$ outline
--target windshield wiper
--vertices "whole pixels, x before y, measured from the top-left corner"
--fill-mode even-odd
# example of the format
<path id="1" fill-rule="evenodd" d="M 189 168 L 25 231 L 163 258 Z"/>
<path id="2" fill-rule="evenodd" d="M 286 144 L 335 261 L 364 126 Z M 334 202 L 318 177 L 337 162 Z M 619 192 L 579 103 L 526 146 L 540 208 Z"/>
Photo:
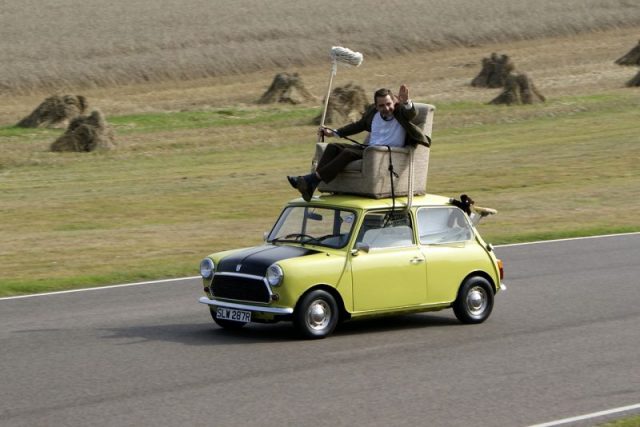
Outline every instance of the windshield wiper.
<path id="1" fill-rule="evenodd" d="M 271 243 L 298 243 L 298 240 L 289 239 L 283 238 L 273 238 L 273 239 L 268 242 Z"/>
<path id="2" fill-rule="evenodd" d="M 326 235 L 318 238 L 302 233 L 292 233 L 287 235 L 282 238 L 275 238 L 271 240 L 272 243 L 277 242 L 295 243 L 299 243 L 303 244 L 312 242 L 317 243 L 322 239 L 329 237 Z"/>
<path id="3" fill-rule="evenodd" d="M 285 236 L 285 239 L 292 238 L 296 239 L 296 241 L 297 241 L 303 242 L 303 240 L 301 239 L 306 238 L 308 242 L 309 241 L 316 239 L 314 237 L 306 234 L 300 233 L 292 233 Z"/>

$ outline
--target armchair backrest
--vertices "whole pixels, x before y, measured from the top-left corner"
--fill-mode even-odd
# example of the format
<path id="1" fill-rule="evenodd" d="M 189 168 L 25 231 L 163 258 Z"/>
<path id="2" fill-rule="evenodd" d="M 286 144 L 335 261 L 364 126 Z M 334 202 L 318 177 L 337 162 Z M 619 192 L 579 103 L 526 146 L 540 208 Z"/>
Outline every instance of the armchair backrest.
<path id="1" fill-rule="evenodd" d="M 430 104 L 418 103 L 414 103 L 417 113 L 416 117 L 411 122 L 422 129 L 424 134 L 431 138 L 432 129 L 435 106 Z"/>
<path id="2" fill-rule="evenodd" d="M 431 137 L 435 107 L 434 105 L 414 102 L 414 105 L 417 111 L 417 115 L 411 122 L 421 129 L 422 129 L 423 133 L 431 139 Z M 368 144 L 370 135 L 368 133 L 364 141 L 365 144 Z"/>

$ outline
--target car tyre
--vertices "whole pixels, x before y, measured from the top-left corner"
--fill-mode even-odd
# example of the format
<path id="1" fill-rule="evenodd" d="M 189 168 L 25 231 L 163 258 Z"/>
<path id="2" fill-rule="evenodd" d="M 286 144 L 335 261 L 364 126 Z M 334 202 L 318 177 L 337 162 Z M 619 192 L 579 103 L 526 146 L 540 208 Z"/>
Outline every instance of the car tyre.
<path id="1" fill-rule="evenodd" d="M 328 292 L 321 290 L 315 290 L 305 295 L 299 303 L 294 313 L 294 324 L 299 333 L 305 338 L 314 339 L 324 338 L 332 333 L 338 323 L 339 317 L 339 310 L 335 298 Z"/>
<path id="2" fill-rule="evenodd" d="M 247 322 L 241 322 L 233 321 L 225 319 L 218 319 L 215 306 L 210 308 L 210 313 L 213 319 L 217 325 L 225 329 L 236 330 L 241 328 L 246 325 Z"/>
<path id="3" fill-rule="evenodd" d="M 456 299 L 453 305 L 454 312 L 459 321 L 466 324 L 474 324 L 484 322 L 490 315 L 492 311 L 494 302 L 494 292 L 492 287 L 488 280 L 480 276 L 473 276 L 466 280 L 460 288 Z"/>

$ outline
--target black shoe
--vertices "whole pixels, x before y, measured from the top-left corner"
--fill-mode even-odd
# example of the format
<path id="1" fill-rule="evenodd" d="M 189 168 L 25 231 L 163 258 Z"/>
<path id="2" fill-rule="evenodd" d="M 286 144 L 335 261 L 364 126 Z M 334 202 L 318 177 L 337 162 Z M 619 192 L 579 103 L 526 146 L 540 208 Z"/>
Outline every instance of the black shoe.
<path id="1" fill-rule="evenodd" d="M 298 189 L 297 184 L 297 177 L 289 176 L 286 177 L 289 183 L 294 189 Z"/>
<path id="2" fill-rule="evenodd" d="M 310 201 L 313 195 L 313 193 L 315 189 L 307 183 L 307 181 L 301 176 L 300 176 L 296 178 L 296 187 L 301 194 L 303 198 L 306 202 Z"/>

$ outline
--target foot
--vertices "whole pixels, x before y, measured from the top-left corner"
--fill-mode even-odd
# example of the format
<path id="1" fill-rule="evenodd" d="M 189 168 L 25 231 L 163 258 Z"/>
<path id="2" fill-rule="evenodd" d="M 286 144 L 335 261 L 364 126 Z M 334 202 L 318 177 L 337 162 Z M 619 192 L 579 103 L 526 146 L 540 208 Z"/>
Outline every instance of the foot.
<path id="1" fill-rule="evenodd" d="M 297 177 L 292 176 L 288 176 L 286 177 L 289 183 L 294 189 L 298 189 L 297 184 Z"/>
<path id="2" fill-rule="evenodd" d="M 310 201 L 313 195 L 314 189 L 311 185 L 310 186 L 304 178 L 304 177 L 300 176 L 296 178 L 296 187 L 301 194 L 304 200 L 308 202 Z"/>

